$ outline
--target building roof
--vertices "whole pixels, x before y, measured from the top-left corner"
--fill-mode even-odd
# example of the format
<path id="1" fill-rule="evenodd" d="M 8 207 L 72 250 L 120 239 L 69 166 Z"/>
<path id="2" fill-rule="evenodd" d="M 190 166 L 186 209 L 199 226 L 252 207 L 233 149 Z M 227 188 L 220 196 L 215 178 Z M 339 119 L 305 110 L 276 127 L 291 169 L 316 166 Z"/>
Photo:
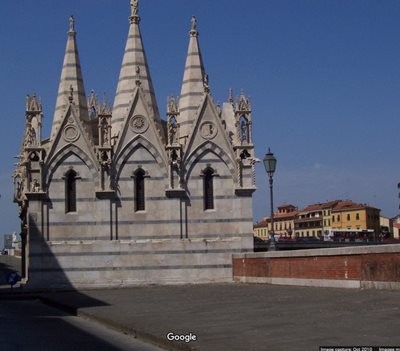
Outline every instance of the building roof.
<path id="1" fill-rule="evenodd" d="M 146 96 L 148 101 L 148 109 L 153 118 L 157 123 L 160 119 L 159 113 L 154 90 L 143 42 L 139 24 L 140 22 L 137 5 L 131 4 L 131 15 L 129 18 L 129 30 L 124 53 L 114 102 L 112 119 L 111 119 L 113 135 L 118 135 L 123 127 L 124 122 L 128 117 L 128 109 L 132 101 L 132 97 L 139 84 Z"/>
<path id="2" fill-rule="evenodd" d="M 309 205 L 298 212 L 300 213 L 305 213 L 318 211 L 322 210 L 322 204 L 320 203 L 316 203 L 318 204 L 313 204 Z"/>
<path id="3" fill-rule="evenodd" d="M 205 91 L 205 84 L 209 84 L 207 82 L 208 78 L 205 72 L 204 66 L 199 44 L 197 26 L 197 20 L 193 15 L 191 29 L 189 33 L 189 43 L 180 95 L 179 102 L 179 112 L 178 121 L 180 125 L 180 133 L 181 137 L 186 137 L 189 133 L 202 100 L 203 100 Z"/>
<path id="4" fill-rule="evenodd" d="M 263 228 L 267 227 L 267 221 L 265 220 L 262 221 L 257 223 L 253 225 L 253 228 Z"/>
<path id="5" fill-rule="evenodd" d="M 331 200 L 333 201 L 329 201 L 321 204 L 322 208 L 325 209 L 332 208 L 342 201 L 343 200 Z"/>
<path id="6" fill-rule="evenodd" d="M 278 205 L 278 209 L 284 209 L 291 208 L 295 208 L 297 207 L 291 204 L 283 204 L 279 206 Z"/>
<path id="7" fill-rule="evenodd" d="M 274 219 L 291 219 L 296 217 L 298 213 L 298 211 L 290 211 L 292 212 L 282 213 L 274 213 Z"/>
<path id="8" fill-rule="evenodd" d="M 350 200 L 346 200 L 339 203 L 332 209 L 332 212 L 338 212 L 346 210 L 351 210 L 364 209 L 368 208 L 375 209 L 380 211 L 380 209 L 364 204 L 354 203 L 354 202 Z"/>
<path id="9" fill-rule="evenodd" d="M 70 105 L 68 101 L 73 98 L 78 114 L 78 118 L 83 121 L 88 121 L 89 119 L 88 109 L 84 86 L 76 38 L 75 23 L 73 16 L 71 16 L 69 20 L 69 30 L 67 34 L 67 41 L 61 75 L 59 85 L 51 133 L 51 139 L 54 139 L 69 105 Z"/>
<path id="10" fill-rule="evenodd" d="M 303 212 L 308 212 L 319 211 L 325 209 L 333 208 L 343 201 L 344 200 L 330 200 L 332 201 L 327 201 L 322 203 L 318 203 L 309 205 L 300 211 Z"/>

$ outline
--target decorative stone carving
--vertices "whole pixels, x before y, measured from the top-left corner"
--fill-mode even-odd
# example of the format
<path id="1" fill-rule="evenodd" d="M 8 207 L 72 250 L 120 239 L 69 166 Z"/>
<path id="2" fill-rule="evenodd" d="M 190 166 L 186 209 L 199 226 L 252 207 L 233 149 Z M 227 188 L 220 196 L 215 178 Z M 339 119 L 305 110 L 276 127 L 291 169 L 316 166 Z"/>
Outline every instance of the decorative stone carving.
<path id="1" fill-rule="evenodd" d="M 76 126 L 70 124 L 65 127 L 63 131 L 63 138 L 68 142 L 72 142 L 76 141 L 79 137 L 80 135 L 79 131 Z"/>
<path id="2" fill-rule="evenodd" d="M 218 131 L 216 126 L 213 122 L 209 121 L 206 121 L 202 123 L 200 127 L 200 133 L 203 138 L 208 140 L 212 139 L 217 135 L 217 131 Z"/>
<path id="3" fill-rule="evenodd" d="M 130 128 L 136 133 L 141 134 L 145 132 L 148 128 L 149 127 L 149 123 L 147 119 L 144 116 L 138 115 L 132 118 L 130 122 Z"/>

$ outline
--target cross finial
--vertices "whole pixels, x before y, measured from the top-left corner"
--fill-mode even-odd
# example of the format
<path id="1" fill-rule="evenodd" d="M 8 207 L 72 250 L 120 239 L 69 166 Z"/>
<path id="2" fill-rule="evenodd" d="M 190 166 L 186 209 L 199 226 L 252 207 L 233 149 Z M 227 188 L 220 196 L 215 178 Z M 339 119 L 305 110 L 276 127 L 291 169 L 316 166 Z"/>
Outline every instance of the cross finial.
<path id="1" fill-rule="evenodd" d="M 69 18 L 69 32 L 75 32 L 74 23 L 75 25 L 75 20 L 72 14 Z"/>

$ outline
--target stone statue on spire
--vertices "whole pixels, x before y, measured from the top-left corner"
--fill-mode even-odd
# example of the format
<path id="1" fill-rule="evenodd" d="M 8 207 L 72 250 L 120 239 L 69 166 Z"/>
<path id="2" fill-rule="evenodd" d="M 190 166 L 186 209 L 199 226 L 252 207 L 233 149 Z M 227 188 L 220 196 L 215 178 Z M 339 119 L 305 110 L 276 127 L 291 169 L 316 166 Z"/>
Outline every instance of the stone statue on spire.
<path id="1" fill-rule="evenodd" d="M 197 20 L 195 16 L 192 16 L 191 21 L 191 31 L 196 31 L 197 29 Z"/>
<path id="2" fill-rule="evenodd" d="M 131 0 L 131 4 L 130 2 L 131 8 L 131 15 L 133 16 L 137 16 L 138 14 L 138 0 Z"/>
<path id="3" fill-rule="evenodd" d="M 69 18 L 69 32 L 74 32 L 75 30 L 74 26 L 75 20 L 72 14 Z"/>

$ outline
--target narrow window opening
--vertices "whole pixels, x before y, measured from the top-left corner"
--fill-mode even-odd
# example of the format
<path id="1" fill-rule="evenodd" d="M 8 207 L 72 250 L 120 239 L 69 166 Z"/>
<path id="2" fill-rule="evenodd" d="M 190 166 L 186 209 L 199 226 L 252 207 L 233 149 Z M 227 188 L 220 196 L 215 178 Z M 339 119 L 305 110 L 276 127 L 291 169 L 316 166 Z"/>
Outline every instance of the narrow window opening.
<path id="1" fill-rule="evenodd" d="M 207 210 L 214 209 L 214 201 L 213 182 L 213 176 L 214 172 L 211 168 L 207 168 L 204 172 L 204 210 Z"/>
<path id="2" fill-rule="evenodd" d="M 70 171 L 66 176 L 66 197 L 65 195 L 66 203 L 66 213 L 72 212 L 76 212 L 76 176 L 77 176 L 76 172 L 72 171 Z"/>
<path id="3" fill-rule="evenodd" d="M 145 209 L 145 175 L 144 171 L 140 169 L 140 170 L 136 171 L 135 174 L 135 211 L 144 211 Z"/>

